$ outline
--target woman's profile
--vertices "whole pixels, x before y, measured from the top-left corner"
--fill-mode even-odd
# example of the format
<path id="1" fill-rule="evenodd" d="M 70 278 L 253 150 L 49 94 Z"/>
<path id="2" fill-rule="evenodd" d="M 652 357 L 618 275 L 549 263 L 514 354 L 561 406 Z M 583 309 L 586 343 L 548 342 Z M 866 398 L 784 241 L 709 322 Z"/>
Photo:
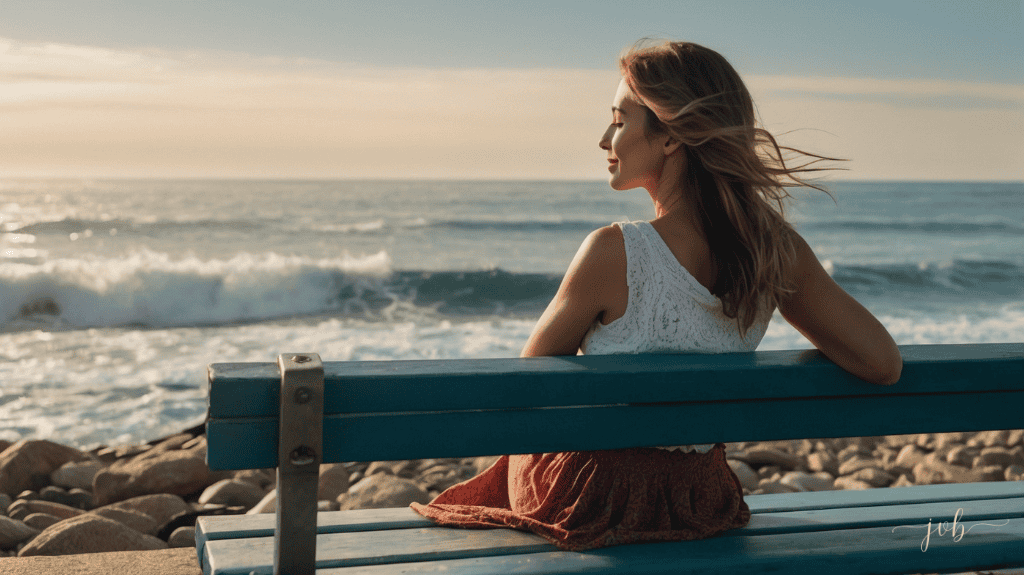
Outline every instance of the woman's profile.
<path id="1" fill-rule="evenodd" d="M 631 49 L 620 58 L 621 81 L 612 103 L 612 122 L 598 143 L 607 156 L 613 190 L 646 189 L 655 205 L 655 220 L 618 223 L 593 231 L 582 244 L 553 299 L 538 322 L 521 355 L 527 356 L 664 352 L 734 352 L 754 350 L 763 337 L 775 309 L 832 361 L 861 379 L 882 385 L 898 381 L 903 363 L 893 339 L 879 321 L 831 279 L 801 236 L 785 221 L 782 210 L 787 186 L 810 186 L 800 175 L 817 169 L 810 166 L 825 157 L 780 147 L 768 132 L 757 127 L 752 99 L 738 74 L 720 54 L 692 43 L 669 42 Z M 644 541 L 700 539 L 747 524 L 750 516 L 739 481 L 725 460 L 725 444 L 504 456 L 478 476 L 448 489 L 428 505 L 412 504 L 415 511 L 442 524 L 467 527 L 509 527 L 536 532 L 563 549 L 579 550 Z M 783 158 L 783 151 L 807 155 L 812 160 L 791 168 Z"/>

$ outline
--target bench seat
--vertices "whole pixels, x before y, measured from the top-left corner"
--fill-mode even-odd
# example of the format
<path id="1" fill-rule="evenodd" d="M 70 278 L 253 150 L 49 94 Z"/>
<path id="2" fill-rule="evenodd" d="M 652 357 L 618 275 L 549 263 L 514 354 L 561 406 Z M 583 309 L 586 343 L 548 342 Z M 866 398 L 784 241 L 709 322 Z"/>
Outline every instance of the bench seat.
<path id="1" fill-rule="evenodd" d="M 506 529 L 472 530 L 438 527 L 407 508 L 320 513 L 318 517 L 317 573 L 685 573 L 875 573 L 950 572 L 1024 565 L 1024 482 L 985 482 L 863 490 L 810 492 L 745 496 L 753 516 L 749 525 L 706 540 L 619 546 L 584 552 L 563 552 L 534 534 Z M 226 574 L 272 574 L 275 517 L 267 515 L 201 518 L 198 523 L 197 546 L 204 573 Z"/>

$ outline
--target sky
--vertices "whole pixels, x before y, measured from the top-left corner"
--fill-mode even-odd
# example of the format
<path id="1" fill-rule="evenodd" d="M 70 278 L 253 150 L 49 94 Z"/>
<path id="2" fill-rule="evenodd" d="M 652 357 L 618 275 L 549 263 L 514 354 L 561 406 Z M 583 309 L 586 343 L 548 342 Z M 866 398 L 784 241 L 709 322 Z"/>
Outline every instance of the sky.
<path id="1" fill-rule="evenodd" d="M 729 58 L 751 89 L 762 124 L 786 144 L 849 160 L 836 178 L 852 180 L 1024 180 L 1024 42 L 1021 1 L 674 1 L 658 2 L 558 1 L 386 2 L 223 0 L 0 0 L 0 177 L 601 179 L 606 177 L 605 153 L 596 146 L 610 119 L 610 106 L 618 81 L 617 56 L 642 37 L 694 41 Z"/>

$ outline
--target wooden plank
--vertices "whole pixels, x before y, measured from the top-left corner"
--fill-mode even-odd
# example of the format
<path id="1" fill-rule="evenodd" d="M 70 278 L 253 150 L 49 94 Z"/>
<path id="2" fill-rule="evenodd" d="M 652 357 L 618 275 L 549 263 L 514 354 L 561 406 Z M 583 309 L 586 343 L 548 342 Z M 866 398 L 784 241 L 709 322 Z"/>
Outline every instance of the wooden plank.
<path id="1" fill-rule="evenodd" d="M 555 574 L 576 573 L 603 574 L 718 574 L 725 573 L 748 574 L 908 573 L 961 571 L 1024 565 L 1024 518 L 1006 519 L 1006 525 L 997 527 L 978 525 L 956 541 L 948 531 L 942 537 L 932 532 L 926 552 L 921 550 L 926 528 L 894 531 L 888 527 L 756 536 L 730 536 L 725 534 L 705 540 L 620 546 L 579 553 L 562 551 L 477 558 L 320 569 L 319 574 L 392 574 L 415 573 L 483 574 L 492 573 Z"/>
<path id="2" fill-rule="evenodd" d="M 1014 536 L 1024 539 L 1024 499 L 1016 499 L 1009 508 L 1006 500 L 974 502 L 971 508 L 976 512 L 958 516 L 960 538 L 954 541 L 949 531 L 957 512 L 947 503 L 910 504 L 896 511 L 883 506 L 836 510 L 788 512 L 759 515 L 749 526 L 707 540 L 676 543 L 678 556 L 656 570 L 691 572 L 697 567 L 679 559 L 719 560 L 712 572 L 761 572 L 770 567 L 779 568 L 778 559 L 807 555 L 812 559 L 826 547 L 834 560 L 869 553 L 890 556 L 884 562 L 901 563 L 903 571 L 919 569 L 913 562 L 923 554 L 938 552 L 964 541 L 957 553 L 974 555 L 974 566 L 987 562 L 979 556 L 978 546 L 1008 545 Z M 318 568 L 384 564 L 393 570 L 398 563 L 442 561 L 447 562 L 464 558 L 528 554 L 557 549 L 533 534 L 503 529 L 487 530 L 465 530 L 438 527 L 429 528 L 331 534 L 318 537 Z M 272 538 L 208 541 L 204 563 L 216 573 L 268 573 L 272 556 Z M 629 548 L 652 549 L 656 544 L 606 548 L 591 553 L 600 558 L 615 558 L 622 553 L 636 561 L 638 555 Z M 1024 548 L 1017 539 L 1016 555 L 991 562 L 1024 562 Z M 615 562 L 612 567 L 627 571 L 649 572 L 652 566 L 642 563 L 631 568 Z M 826 573 L 820 557 L 806 566 Z M 944 537 L 935 531 L 940 521 L 948 522 Z M 561 561 L 573 565 L 575 561 L 562 555 Z M 493 559 L 497 566 L 509 565 L 501 559 Z M 985 553 L 1001 554 L 997 547 Z M 723 561 L 719 556 L 732 557 Z"/>
<path id="3" fill-rule="evenodd" d="M 831 491 L 749 495 L 744 498 L 753 515 L 775 512 L 789 512 L 873 506 L 895 506 L 926 503 L 943 503 L 939 510 L 956 509 L 955 503 L 967 510 L 972 509 L 972 501 L 983 500 L 993 503 L 1002 499 L 1024 499 L 1024 482 L 980 482 L 982 483 L 911 486 L 865 490 L 835 490 Z M 318 534 L 428 527 L 435 525 L 409 508 L 378 509 L 322 512 L 317 516 Z M 273 514 L 201 517 L 197 523 L 197 544 L 210 540 L 262 537 L 272 536 L 275 527 Z M 1006 503 L 1007 509 L 1013 509 L 1013 504 Z"/>
<path id="4" fill-rule="evenodd" d="M 325 362 L 325 414 L 374 412 L 490 409 L 653 402 L 710 401 L 741 398 L 954 392 L 965 390 L 1024 390 L 1021 374 L 1024 369 L 1024 344 L 901 345 L 904 363 L 902 380 L 893 387 L 881 387 L 862 382 L 828 361 L 820 352 L 812 350 L 699 355 L 689 354 L 585 356 L 501 359 L 357 362 Z M 215 418 L 277 415 L 276 365 L 269 363 L 211 364 L 210 415 Z"/>
<path id="5" fill-rule="evenodd" d="M 604 449 L 727 442 L 1006 429 L 1020 427 L 1020 406 L 1024 405 L 1024 390 L 1012 392 L 873 396 L 837 398 L 804 398 L 653 405 L 583 406 L 544 409 L 338 415 L 324 417 L 324 462 L 391 460 Z M 276 467 L 277 420 L 273 417 L 213 420 L 207 422 L 208 463 L 214 470 Z M 956 414 L 956 419 L 935 418 L 935 414 Z"/>

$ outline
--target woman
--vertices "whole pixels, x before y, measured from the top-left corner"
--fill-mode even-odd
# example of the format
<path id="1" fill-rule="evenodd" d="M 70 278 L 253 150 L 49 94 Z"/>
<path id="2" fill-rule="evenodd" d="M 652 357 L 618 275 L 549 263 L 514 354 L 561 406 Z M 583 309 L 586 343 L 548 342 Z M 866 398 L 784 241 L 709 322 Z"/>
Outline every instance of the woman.
<path id="1" fill-rule="evenodd" d="M 645 188 L 654 202 L 656 217 L 653 221 L 616 223 L 589 234 L 524 348 L 522 356 L 663 352 L 750 352 L 760 343 L 775 308 L 833 362 L 860 378 L 878 384 L 895 384 L 903 367 L 899 351 L 885 328 L 828 276 L 805 241 L 783 219 L 784 186 L 812 186 L 798 176 L 824 157 L 780 147 L 769 133 L 756 127 L 752 99 L 735 70 L 716 52 L 691 43 L 668 43 L 629 51 L 619 60 L 622 78 L 612 106 L 612 122 L 599 143 L 607 153 L 612 189 Z M 723 443 L 711 445 L 505 456 L 483 473 L 442 493 L 428 506 L 413 504 L 414 510 L 442 524 L 469 527 L 503 526 L 534 531 L 563 549 L 578 550 L 643 541 L 698 539 L 747 524 L 750 516 L 739 481 L 726 462 Z M 798 167 L 788 167 L 783 160 L 783 150 L 814 158 Z"/>

